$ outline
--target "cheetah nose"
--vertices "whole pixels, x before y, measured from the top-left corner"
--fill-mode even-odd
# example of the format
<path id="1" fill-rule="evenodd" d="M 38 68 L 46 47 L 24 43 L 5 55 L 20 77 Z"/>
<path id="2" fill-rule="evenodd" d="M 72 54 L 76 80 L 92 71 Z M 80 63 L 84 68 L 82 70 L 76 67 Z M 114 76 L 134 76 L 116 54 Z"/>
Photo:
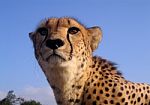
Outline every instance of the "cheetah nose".
<path id="1" fill-rule="evenodd" d="M 52 40 L 50 39 L 46 41 L 46 46 L 49 48 L 54 50 L 59 48 L 60 47 L 64 45 L 64 42 L 63 41 L 59 39 L 56 39 Z"/>

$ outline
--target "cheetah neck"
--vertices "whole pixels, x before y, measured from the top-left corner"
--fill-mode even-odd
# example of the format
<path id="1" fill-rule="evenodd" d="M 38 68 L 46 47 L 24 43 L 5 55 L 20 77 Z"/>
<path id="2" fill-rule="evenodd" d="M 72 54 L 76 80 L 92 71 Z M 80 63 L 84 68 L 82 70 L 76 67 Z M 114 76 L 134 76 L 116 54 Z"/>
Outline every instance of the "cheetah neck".
<path id="1" fill-rule="evenodd" d="M 52 88 L 58 105 L 79 105 L 81 104 L 82 96 L 83 91 L 85 82 L 86 81 L 89 74 L 88 70 L 85 67 L 84 69 L 79 66 L 82 63 L 77 63 L 76 59 L 74 59 L 68 62 L 63 63 L 60 65 L 46 66 L 49 64 L 42 64 L 40 63 L 45 74 L 48 80 L 48 81 Z"/>

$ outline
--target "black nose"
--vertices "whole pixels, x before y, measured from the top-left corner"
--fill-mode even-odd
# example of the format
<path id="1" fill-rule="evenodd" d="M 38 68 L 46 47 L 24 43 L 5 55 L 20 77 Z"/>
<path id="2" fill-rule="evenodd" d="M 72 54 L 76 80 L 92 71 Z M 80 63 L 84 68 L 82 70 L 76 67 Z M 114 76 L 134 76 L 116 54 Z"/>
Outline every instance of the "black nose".
<path id="1" fill-rule="evenodd" d="M 58 39 L 52 40 L 50 39 L 46 41 L 46 45 L 49 49 L 50 48 L 54 50 L 57 49 L 65 44 L 64 43 L 62 40 Z"/>

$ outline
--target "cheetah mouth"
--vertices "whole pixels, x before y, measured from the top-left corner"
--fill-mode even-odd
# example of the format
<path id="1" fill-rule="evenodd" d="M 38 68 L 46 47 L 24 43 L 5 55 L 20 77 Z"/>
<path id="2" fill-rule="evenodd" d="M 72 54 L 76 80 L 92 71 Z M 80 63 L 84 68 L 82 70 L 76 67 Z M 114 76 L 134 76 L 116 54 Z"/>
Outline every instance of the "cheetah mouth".
<path id="1" fill-rule="evenodd" d="M 46 59 L 47 62 L 60 63 L 66 61 L 66 60 L 63 56 L 56 53 L 52 53 L 54 54 L 49 55 Z"/>

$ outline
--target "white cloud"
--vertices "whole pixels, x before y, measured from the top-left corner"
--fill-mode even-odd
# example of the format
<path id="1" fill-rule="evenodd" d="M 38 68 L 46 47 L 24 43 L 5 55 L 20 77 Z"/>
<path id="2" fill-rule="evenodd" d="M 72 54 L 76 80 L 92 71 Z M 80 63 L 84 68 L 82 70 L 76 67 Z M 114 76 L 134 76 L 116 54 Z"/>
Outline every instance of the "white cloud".
<path id="1" fill-rule="evenodd" d="M 14 92 L 18 94 L 16 95 L 24 98 L 28 100 L 33 99 L 40 102 L 42 105 L 56 105 L 56 104 L 52 90 L 51 91 L 50 87 L 37 87 L 29 86 L 27 87 L 22 90 L 18 92 Z"/>
<path id="2" fill-rule="evenodd" d="M 6 97 L 7 93 L 7 92 L 0 91 L 0 100 L 1 100 Z"/>

